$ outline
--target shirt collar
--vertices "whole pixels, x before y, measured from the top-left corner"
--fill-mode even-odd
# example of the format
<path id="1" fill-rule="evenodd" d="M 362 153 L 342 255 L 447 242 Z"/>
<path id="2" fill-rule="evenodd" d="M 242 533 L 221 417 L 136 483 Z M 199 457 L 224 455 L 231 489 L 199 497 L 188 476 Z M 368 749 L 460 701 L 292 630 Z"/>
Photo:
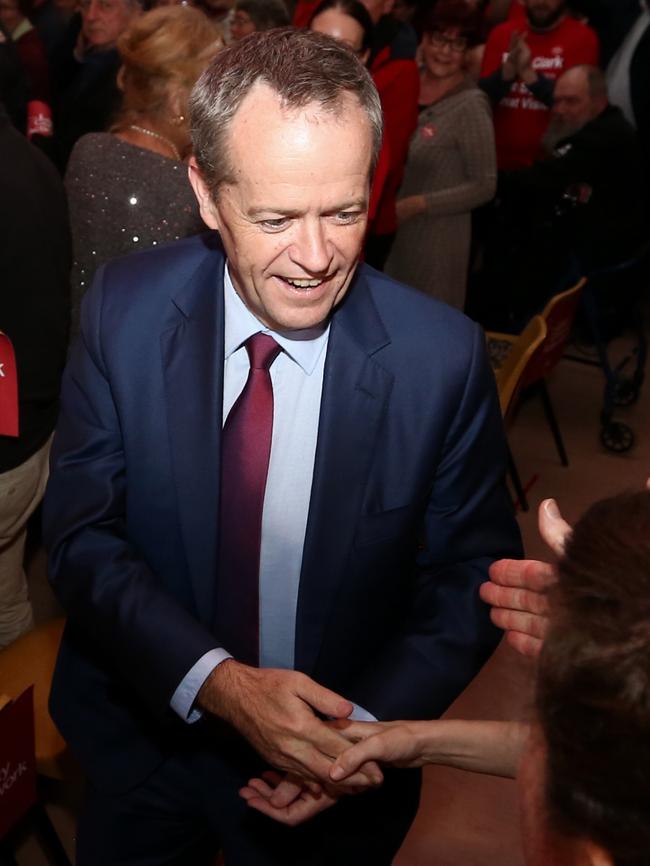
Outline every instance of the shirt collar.
<path id="1" fill-rule="evenodd" d="M 298 364 L 307 375 L 311 375 L 325 346 L 327 345 L 329 333 L 329 323 L 310 329 L 280 332 L 272 330 L 259 321 L 242 301 L 234 286 L 226 263 L 224 275 L 225 331 L 225 359 L 229 358 L 249 337 L 260 332 L 272 336 L 288 356 Z"/>

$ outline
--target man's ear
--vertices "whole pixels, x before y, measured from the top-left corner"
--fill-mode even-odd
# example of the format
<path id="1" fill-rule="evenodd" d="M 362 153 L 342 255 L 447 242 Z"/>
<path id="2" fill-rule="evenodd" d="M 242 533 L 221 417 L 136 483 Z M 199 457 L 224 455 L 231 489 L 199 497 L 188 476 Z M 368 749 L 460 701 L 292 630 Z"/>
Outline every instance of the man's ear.
<path id="1" fill-rule="evenodd" d="M 219 230 L 220 226 L 218 212 L 207 184 L 198 166 L 194 157 L 191 157 L 188 165 L 188 174 L 190 183 L 192 187 L 198 203 L 201 217 L 208 227 L 215 230 Z"/>

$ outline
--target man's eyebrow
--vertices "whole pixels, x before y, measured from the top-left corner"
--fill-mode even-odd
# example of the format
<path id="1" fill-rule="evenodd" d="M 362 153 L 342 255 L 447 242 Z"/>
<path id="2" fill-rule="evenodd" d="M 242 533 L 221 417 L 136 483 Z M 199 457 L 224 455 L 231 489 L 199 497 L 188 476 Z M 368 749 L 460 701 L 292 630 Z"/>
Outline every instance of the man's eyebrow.
<path id="1" fill-rule="evenodd" d="M 262 206 L 248 209 L 247 211 L 247 215 L 253 217 L 263 214 L 272 214 L 282 216 L 298 216 L 300 212 L 295 209 L 289 209 L 274 207 L 266 207 Z"/>
<path id="2" fill-rule="evenodd" d="M 301 211 L 294 209 L 289 209 L 278 207 L 265 207 L 261 206 L 250 208 L 247 212 L 248 217 L 254 217 L 262 214 L 267 215 L 271 214 L 286 217 L 296 217 L 301 215 Z M 368 206 L 368 200 L 366 196 L 362 198 L 352 200 L 334 206 L 323 212 L 326 214 L 337 213 L 355 208 L 364 209 Z"/>

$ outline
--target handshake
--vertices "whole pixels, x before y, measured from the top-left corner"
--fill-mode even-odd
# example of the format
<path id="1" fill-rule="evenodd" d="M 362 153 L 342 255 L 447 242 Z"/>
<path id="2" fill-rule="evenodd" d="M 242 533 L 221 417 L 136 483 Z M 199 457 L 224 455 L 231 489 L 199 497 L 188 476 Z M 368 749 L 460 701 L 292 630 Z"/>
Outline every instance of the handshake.
<path id="1" fill-rule="evenodd" d="M 357 794 L 382 784 L 384 778 L 378 762 L 400 767 L 418 767 L 428 763 L 442 763 L 462 769 L 513 777 L 528 729 L 519 723 L 448 720 L 415 722 L 361 722 L 350 719 L 354 709 L 350 702 L 297 671 L 249 667 L 231 659 L 214 669 L 198 696 L 202 709 L 227 721 L 241 733 L 273 769 L 250 781 L 239 791 L 250 807 L 275 820 L 291 826 L 302 823 L 335 804 L 342 796 Z M 493 564 L 490 573 L 491 580 L 481 587 L 481 598 L 492 606 L 492 620 L 507 632 L 507 641 L 521 654 L 536 658 L 540 650 L 548 622 L 547 589 L 557 580 L 554 565 L 530 560 L 502 560 Z M 570 528 L 562 518 L 555 502 L 549 499 L 540 506 L 540 532 L 553 552 L 560 555 Z"/>

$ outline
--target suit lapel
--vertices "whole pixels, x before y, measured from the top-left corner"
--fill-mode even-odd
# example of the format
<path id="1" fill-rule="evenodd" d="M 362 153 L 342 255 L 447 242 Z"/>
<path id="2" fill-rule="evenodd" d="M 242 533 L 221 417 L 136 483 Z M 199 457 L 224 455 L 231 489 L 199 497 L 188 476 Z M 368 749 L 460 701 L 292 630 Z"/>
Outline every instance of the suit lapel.
<path id="1" fill-rule="evenodd" d="M 174 298 L 174 325 L 161 334 L 161 348 L 171 452 L 182 534 L 198 617 L 209 625 L 213 620 L 216 567 L 218 511 L 219 505 L 220 440 L 222 424 L 224 325 L 223 302 L 223 257 L 213 253 L 204 262 L 188 283 Z"/>
<path id="2" fill-rule="evenodd" d="M 375 441 L 393 383 L 393 377 L 371 357 L 390 341 L 374 304 L 365 277 L 359 275 L 343 305 L 333 316 L 325 368 L 314 473 L 299 590 L 295 654 L 297 668 L 309 673 L 315 666 L 329 614 L 344 574 L 364 496 Z"/>

